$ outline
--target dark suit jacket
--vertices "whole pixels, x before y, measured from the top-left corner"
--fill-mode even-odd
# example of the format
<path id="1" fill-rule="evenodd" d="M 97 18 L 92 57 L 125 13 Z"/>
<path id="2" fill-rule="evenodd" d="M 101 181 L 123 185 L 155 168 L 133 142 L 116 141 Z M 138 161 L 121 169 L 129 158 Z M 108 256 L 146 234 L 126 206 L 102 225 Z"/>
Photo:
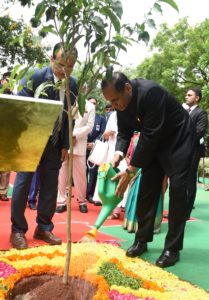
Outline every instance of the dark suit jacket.
<path id="1" fill-rule="evenodd" d="M 189 164 L 194 146 L 194 129 L 189 115 L 176 100 L 174 97 L 169 94 L 166 90 L 156 83 L 152 81 L 141 79 L 136 79 L 132 81 L 133 93 L 132 99 L 127 108 L 123 111 L 117 111 L 118 125 L 118 133 L 116 146 L 116 150 L 120 150 L 125 154 L 128 148 L 132 134 L 135 130 L 141 132 L 140 137 L 131 161 L 131 166 L 139 167 L 143 169 L 149 166 L 153 160 L 158 160 L 165 171 L 166 175 L 170 176 L 180 171 L 189 166 Z"/>
<path id="2" fill-rule="evenodd" d="M 194 125 L 196 134 L 196 146 L 199 153 L 201 157 L 204 157 L 205 155 L 205 149 L 204 144 L 200 144 L 200 139 L 203 138 L 206 132 L 208 124 L 208 117 L 207 112 L 198 106 L 191 111 L 190 116 Z"/>
<path id="3" fill-rule="evenodd" d="M 91 133 L 88 134 L 88 142 L 93 142 L 97 139 L 101 137 L 104 132 L 106 126 L 106 122 L 105 117 L 102 116 L 98 114 L 96 114 L 95 117 L 94 125 L 92 130 Z"/>
<path id="4" fill-rule="evenodd" d="M 50 82 L 54 84 L 54 78 L 51 66 L 48 66 L 41 69 L 36 69 L 30 78 L 33 82 L 33 86 L 32 90 L 29 90 L 26 86 L 27 77 L 23 78 L 20 83 L 20 84 L 24 86 L 24 88 L 17 94 L 19 95 L 29 97 L 33 97 L 36 89 L 40 85 L 45 82 Z M 61 130 L 59 136 L 59 140 L 57 145 L 60 149 L 65 148 L 65 149 L 69 149 L 69 133 L 68 116 L 66 112 L 67 110 L 67 100 L 65 97 L 64 104 L 64 108 L 62 117 L 62 121 Z M 70 77 L 71 104 L 73 104 L 78 93 L 76 80 L 72 77 Z M 47 88 L 46 92 L 47 96 L 43 96 L 42 98 L 44 98 L 52 100 L 56 100 L 60 97 L 57 97 L 57 91 L 54 90 L 53 86 L 51 86 Z"/>

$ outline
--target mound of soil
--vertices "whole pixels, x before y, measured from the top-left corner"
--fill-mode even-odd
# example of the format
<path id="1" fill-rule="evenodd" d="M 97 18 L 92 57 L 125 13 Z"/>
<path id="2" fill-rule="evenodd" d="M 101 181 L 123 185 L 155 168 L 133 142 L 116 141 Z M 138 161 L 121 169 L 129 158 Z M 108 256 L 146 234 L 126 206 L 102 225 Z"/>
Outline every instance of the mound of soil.
<path id="1" fill-rule="evenodd" d="M 50 275 L 42 275 L 40 276 L 33 276 L 25 278 L 18 282 L 13 289 L 10 294 L 6 299 L 9 300 L 35 300 L 39 299 L 50 300 L 92 300 L 97 290 L 96 287 L 86 281 L 79 278 L 73 277 L 69 277 L 68 285 L 64 285 L 62 281 L 62 277 L 58 276 Z"/>

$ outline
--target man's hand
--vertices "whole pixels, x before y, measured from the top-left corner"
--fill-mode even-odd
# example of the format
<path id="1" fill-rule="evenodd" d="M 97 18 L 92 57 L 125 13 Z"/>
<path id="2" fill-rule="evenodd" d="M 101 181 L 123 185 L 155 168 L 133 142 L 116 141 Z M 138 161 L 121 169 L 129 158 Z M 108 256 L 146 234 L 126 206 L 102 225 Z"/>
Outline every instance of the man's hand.
<path id="1" fill-rule="evenodd" d="M 115 133 L 115 131 L 109 130 L 110 131 L 105 131 L 103 135 L 103 136 L 105 140 L 109 140 L 109 137 L 114 135 Z"/>
<path id="2" fill-rule="evenodd" d="M 114 156 L 113 161 L 112 159 L 112 163 L 111 161 L 113 167 L 117 167 L 120 163 L 120 162 L 122 159 L 123 158 L 120 154 L 116 153 Z"/>
<path id="3" fill-rule="evenodd" d="M 119 179 L 119 182 L 116 189 L 115 193 L 117 197 L 122 197 L 124 194 L 130 182 L 131 178 L 127 172 L 125 171 L 123 171 L 119 173 L 110 180 L 114 181 L 118 179 Z"/>
<path id="4" fill-rule="evenodd" d="M 129 183 L 133 177 L 134 177 L 137 171 L 137 168 L 133 167 L 134 166 L 129 166 L 126 170 L 119 173 L 110 180 L 114 181 L 118 179 L 119 179 L 119 182 L 117 186 L 115 194 L 119 197 L 123 196 L 127 188 Z"/>
<path id="5" fill-rule="evenodd" d="M 66 150 L 64 147 L 61 151 L 61 160 L 62 162 L 68 159 L 69 156 L 67 148 Z"/>
<path id="6" fill-rule="evenodd" d="M 90 150 L 88 151 L 92 150 L 92 149 L 94 145 L 94 143 L 87 143 L 87 150 Z"/>
<path id="7" fill-rule="evenodd" d="M 74 147 L 77 142 L 77 140 L 75 136 L 72 137 L 72 138 L 73 145 Z"/>

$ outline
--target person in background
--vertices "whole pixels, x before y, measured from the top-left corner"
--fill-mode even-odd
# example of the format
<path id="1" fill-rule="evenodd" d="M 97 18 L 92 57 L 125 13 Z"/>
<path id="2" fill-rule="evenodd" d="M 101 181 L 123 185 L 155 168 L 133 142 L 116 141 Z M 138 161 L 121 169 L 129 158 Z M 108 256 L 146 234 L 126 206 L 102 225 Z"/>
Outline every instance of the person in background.
<path id="1" fill-rule="evenodd" d="M 86 196 L 87 185 L 86 170 L 86 155 L 87 137 L 93 128 L 95 116 L 95 106 L 90 102 L 86 100 L 85 111 L 83 117 L 79 114 L 78 118 L 75 120 L 75 124 L 73 132 L 73 141 L 74 145 L 73 150 L 73 178 L 77 201 L 79 205 L 79 209 L 81 213 L 86 213 L 88 212 Z M 56 213 L 61 213 L 67 210 L 66 201 L 67 203 L 66 189 L 68 181 L 68 159 L 62 163 L 62 166 L 59 173 L 58 193 Z"/>
<path id="2" fill-rule="evenodd" d="M 88 134 L 87 145 L 86 159 L 87 161 L 87 193 L 86 197 L 87 201 L 96 205 L 97 205 L 97 202 L 94 202 L 93 199 L 97 178 L 98 166 L 94 165 L 90 162 L 88 162 L 88 158 L 96 140 L 101 138 L 102 134 L 103 134 L 105 129 L 106 123 L 105 117 L 97 113 L 95 114 L 95 118 L 94 125 L 92 131 Z M 95 107 L 96 109 L 97 104 L 97 100 L 93 97 L 88 99 Z"/>
<path id="3" fill-rule="evenodd" d="M 105 116 L 106 122 L 107 122 L 111 114 L 114 110 L 111 104 L 112 103 L 107 102 L 106 106 L 105 107 Z"/>
<path id="4" fill-rule="evenodd" d="M 107 162 L 111 162 L 113 160 L 115 151 L 115 147 L 116 143 L 118 130 L 117 121 L 116 111 L 111 111 L 111 113 L 108 119 L 105 130 L 103 136 L 103 138 L 107 141 L 108 145 L 108 146 L 107 159 L 106 157 Z M 124 201 L 122 200 L 113 211 L 111 215 L 107 218 L 110 219 L 118 219 L 120 218 L 121 208 L 123 206 L 125 206 Z M 98 179 L 93 199 L 98 207 L 101 202 L 98 192 Z M 125 159 L 120 162 L 119 168 L 122 169 L 127 167 L 127 165 Z"/>
<path id="5" fill-rule="evenodd" d="M 59 170 L 61 166 L 61 162 L 67 158 L 69 146 L 69 133 L 67 109 L 67 100 L 65 96 L 65 85 L 62 85 L 59 90 L 56 90 L 53 85 L 49 85 L 45 91 L 44 98 L 52 100 L 59 100 L 63 102 L 63 111 L 56 121 L 51 135 L 49 138 L 40 160 L 39 164 L 40 168 L 40 191 L 39 195 L 36 220 L 37 224 L 33 237 L 52 245 L 57 245 L 62 243 L 61 239 L 52 233 L 54 226 L 52 219 L 55 212 L 57 195 Z M 65 78 L 65 66 L 68 70 L 69 74 L 71 73 L 77 58 L 77 53 L 76 49 L 71 49 L 70 45 L 65 44 L 65 49 L 69 46 L 69 49 L 64 57 L 63 43 L 57 43 L 54 47 L 51 59 L 51 65 L 34 71 L 30 78 L 25 77 L 20 83 L 24 88 L 18 93 L 20 96 L 33 97 L 36 90 L 41 84 L 50 82 L 53 84 Z M 26 249 L 28 246 L 25 234 L 29 228 L 24 214 L 26 209 L 27 201 L 32 179 L 34 172 L 17 172 L 12 197 L 11 213 L 12 231 L 10 237 L 11 246 L 18 249 Z M 74 103 L 77 93 L 77 81 L 70 75 L 70 84 L 69 88 L 71 92 L 71 103 Z M 32 81 L 32 88 L 27 89 L 27 80 Z"/>
<path id="6" fill-rule="evenodd" d="M 207 112 L 202 109 L 199 105 L 202 98 L 202 93 L 200 89 L 196 87 L 192 88 L 189 88 L 186 94 L 185 98 L 185 102 L 183 106 L 188 112 L 192 120 L 195 130 L 196 135 L 195 138 L 195 148 L 192 159 L 191 164 L 191 168 L 189 178 L 189 183 L 187 191 L 188 203 L 188 218 L 189 220 L 195 202 L 197 186 L 197 179 L 198 167 L 200 159 L 204 154 L 205 150 L 204 143 L 204 136 L 206 132 L 208 124 L 208 117 Z"/>
<path id="7" fill-rule="evenodd" d="M 138 228 L 138 222 L 136 213 L 137 209 L 137 197 L 140 186 L 141 174 L 141 169 L 139 169 L 136 174 L 136 175 L 132 180 L 130 183 L 129 190 L 128 190 L 126 203 L 124 220 L 123 224 L 123 228 L 128 230 L 126 231 L 131 232 L 137 232 Z M 167 184 L 167 178 L 163 179 L 162 191 L 160 195 L 160 196 L 156 214 L 154 226 L 154 233 L 160 233 L 162 220 L 163 218 L 163 204 L 164 194 L 166 190 Z M 128 164 L 130 164 L 131 159 L 133 155 L 136 145 L 137 145 L 140 134 L 139 132 L 134 132 L 127 154 Z"/>
<path id="8" fill-rule="evenodd" d="M 163 268 L 176 264 L 180 257 L 180 251 L 183 247 L 184 230 L 187 218 L 187 189 L 191 160 L 194 149 L 194 132 L 192 122 L 188 114 L 172 95 L 158 84 L 152 81 L 139 78 L 130 81 L 123 73 L 115 72 L 112 76 L 111 80 L 103 79 L 101 86 L 104 97 L 110 102 L 117 112 L 118 130 L 115 157 L 114 155 L 113 166 L 117 166 L 126 154 L 134 131 L 140 131 L 140 138 L 137 144 L 131 160 L 130 164 L 126 170 L 116 175 L 112 180 L 119 180 L 116 190 L 116 196 L 122 196 L 131 180 L 135 175 L 138 168 L 142 168 L 142 173 L 139 190 L 137 207 L 138 227 L 133 245 L 127 250 L 126 255 L 130 257 L 136 257 L 142 255 L 147 249 L 147 243 L 153 240 L 154 223 L 163 181 L 165 175 L 169 176 L 169 209 L 168 232 L 165 241 L 164 250 L 156 262 L 156 265 Z"/>

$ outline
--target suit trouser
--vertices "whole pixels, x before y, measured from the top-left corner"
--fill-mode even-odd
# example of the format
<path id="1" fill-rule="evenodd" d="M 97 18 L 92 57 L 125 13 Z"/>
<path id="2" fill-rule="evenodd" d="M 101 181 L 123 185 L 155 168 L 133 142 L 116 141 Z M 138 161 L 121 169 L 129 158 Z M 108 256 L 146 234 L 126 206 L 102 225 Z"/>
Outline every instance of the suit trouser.
<path id="1" fill-rule="evenodd" d="M 138 195 L 138 204 L 137 208 L 138 222 L 138 230 L 136 234 L 135 241 L 146 242 L 151 242 L 153 239 L 153 233 L 155 217 L 162 187 L 162 183 L 164 175 L 164 171 L 158 162 L 154 162 L 145 170 L 143 170 Z M 184 230 L 187 218 L 187 201 L 186 192 L 188 181 L 188 174 L 189 170 L 187 167 L 186 169 L 169 177 L 170 181 L 169 192 L 169 208 L 168 231 L 165 241 L 165 250 L 180 251 L 183 247 Z"/>
<path id="2" fill-rule="evenodd" d="M 10 174 L 10 172 L 0 172 L 0 194 L 3 195 L 7 195 L 8 190 L 9 186 Z"/>
<path id="3" fill-rule="evenodd" d="M 86 202 L 86 193 L 87 187 L 86 168 L 86 156 L 74 155 L 73 156 L 73 160 L 74 158 L 73 165 L 73 178 L 76 191 L 76 197 L 79 204 L 87 203 Z"/>
<path id="4" fill-rule="evenodd" d="M 58 183 L 58 177 L 59 169 L 61 165 L 61 154 L 59 149 L 54 147 L 50 140 L 49 140 L 43 153 L 40 162 L 40 190 L 37 209 L 37 216 L 36 221 L 40 230 L 52 231 L 54 226 L 52 222 L 52 218 L 54 214 L 56 206 L 57 191 Z M 17 232 L 25 232 L 28 230 L 28 226 L 27 221 L 24 215 L 31 183 L 34 172 L 17 172 L 13 190 L 11 210 L 12 231 Z"/>
<path id="5" fill-rule="evenodd" d="M 68 183 L 68 159 L 66 159 L 62 164 L 60 170 L 59 169 L 58 186 L 58 191 L 57 204 L 60 205 L 65 205 L 67 200 L 66 188 Z"/>
<path id="6" fill-rule="evenodd" d="M 73 178 L 74 184 L 76 191 L 76 197 L 79 204 L 87 203 L 86 202 L 86 191 L 87 187 L 86 170 L 86 156 L 74 155 L 73 156 Z M 64 162 L 63 161 L 59 174 L 59 188 L 58 186 L 59 193 L 58 195 L 57 204 L 62 205 L 66 204 L 67 197 L 66 194 L 66 190 L 68 179 L 68 160 Z"/>
<path id="7" fill-rule="evenodd" d="M 33 176 L 31 184 L 28 198 L 28 202 L 31 203 L 36 203 L 36 199 L 38 192 L 38 191 L 40 184 L 40 167 L 38 166 Z"/>
<path id="8" fill-rule="evenodd" d="M 199 151 L 196 151 L 193 156 L 192 161 L 191 167 L 189 175 L 189 180 L 187 192 L 188 206 L 188 218 L 189 218 L 193 208 L 196 196 L 197 186 L 197 177 L 198 167 L 200 159 L 200 155 Z"/>
<path id="9" fill-rule="evenodd" d="M 87 167 L 87 176 L 88 180 L 87 185 L 87 197 L 93 197 L 96 185 L 98 170 L 98 166 L 96 165 L 92 168 Z M 91 162 L 90 165 L 91 167 Z"/>

